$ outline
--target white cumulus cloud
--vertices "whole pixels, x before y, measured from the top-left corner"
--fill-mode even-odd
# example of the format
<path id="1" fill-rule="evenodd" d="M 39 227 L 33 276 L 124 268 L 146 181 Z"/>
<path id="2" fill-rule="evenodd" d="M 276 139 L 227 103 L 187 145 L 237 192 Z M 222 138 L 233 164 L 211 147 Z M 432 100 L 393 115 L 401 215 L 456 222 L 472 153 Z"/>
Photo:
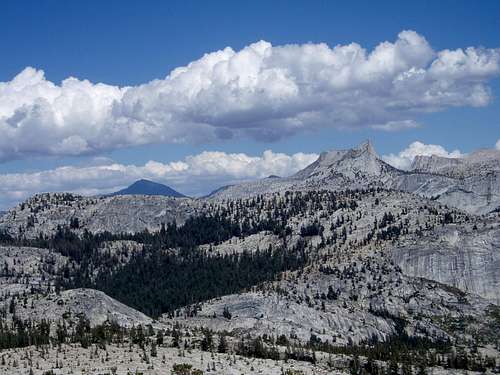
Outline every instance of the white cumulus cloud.
<path id="1" fill-rule="evenodd" d="M 262 40 L 238 51 L 228 48 L 207 54 L 185 66 L 173 70 L 165 77 L 134 87 L 118 87 L 70 77 L 58 84 L 46 79 L 43 71 L 28 67 L 10 81 L 0 83 L 0 161 L 35 155 L 72 155 L 93 154 L 114 149 L 153 143 L 209 142 L 213 140 L 247 137 L 265 141 L 274 140 L 303 131 L 323 127 L 372 127 L 382 130 L 394 130 L 417 126 L 415 118 L 420 113 L 443 110 L 450 107 L 487 105 L 492 97 L 487 82 L 500 73 L 500 49 L 473 48 L 435 51 L 424 37 L 413 31 L 402 31 L 394 42 L 383 42 L 370 51 L 355 43 L 330 47 L 325 44 L 313 44 L 273 46 Z"/>
<path id="2" fill-rule="evenodd" d="M 100 158 L 95 160 L 88 166 L 67 166 L 31 173 L 0 174 L 0 208 L 4 209 L 12 206 L 35 193 L 53 191 L 67 191 L 91 195 L 111 192 L 120 189 L 134 181 L 141 178 L 147 178 L 161 183 L 165 183 L 187 195 L 196 195 L 207 194 L 212 190 L 226 184 L 231 184 L 251 179 L 262 178 L 272 175 L 288 176 L 305 167 L 317 159 L 318 155 L 314 154 L 297 153 L 292 155 L 276 153 L 269 150 L 258 156 L 250 156 L 242 153 L 234 154 L 219 152 L 203 152 L 197 155 L 189 156 L 182 160 L 166 163 L 155 161 L 150 161 L 141 166 L 120 164 L 107 159 Z"/>
<path id="3" fill-rule="evenodd" d="M 498 139 L 495 145 L 495 148 L 498 150 L 500 150 L 500 139 Z"/>

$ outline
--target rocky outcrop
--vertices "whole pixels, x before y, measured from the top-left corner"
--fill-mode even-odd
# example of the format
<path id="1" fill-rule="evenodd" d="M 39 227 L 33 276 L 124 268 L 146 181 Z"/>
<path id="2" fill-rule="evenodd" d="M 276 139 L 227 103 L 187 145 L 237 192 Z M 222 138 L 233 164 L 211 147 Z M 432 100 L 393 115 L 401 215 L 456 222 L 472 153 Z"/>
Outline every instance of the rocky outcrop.
<path id="1" fill-rule="evenodd" d="M 443 173 L 443 172 L 460 165 L 463 163 L 461 159 L 457 158 L 448 158 L 435 155 L 427 156 L 421 155 L 417 155 L 414 159 L 410 170 L 414 172 L 429 173 Z"/>
<path id="2" fill-rule="evenodd" d="M 493 171 L 489 174 L 483 175 L 476 175 L 460 178 L 455 178 L 442 175 L 438 175 L 423 173 L 410 173 L 400 178 L 394 182 L 393 188 L 399 189 L 415 193 L 425 197 L 437 200 L 442 203 L 450 206 L 459 208 L 468 212 L 476 214 L 486 214 L 499 209 L 500 205 L 500 171 Z"/>
<path id="3" fill-rule="evenodd" d="M 332 176 L 332 173 L 340 174 L 349 179 L 354 180 L 361 176 L 367 177 L 369 176 L 378 179 L 383 179 L 386 173 L 393 168 L 388 165 L 379 159 L 370 141 L 367 141 L 352 149 L 326 152 L 322 153 L 316 161 L 304 169 L 295 174 L 291 178 L 299 180 L 322 180 Z"/>
<path id="4" fill-rule="evenodd" d="M 29 300 L 25 307 L 20 303 L 16 310 L 16 315 L 20 318 L 24 319 L 37 320 L 41 317 L 47 320 L 54 321 L 59 321 L 63 319 L 70 321 L 77 321 L 81 315 L 85 317 L 89 320 L 91 326 L 102 324 L 107 321 L 116 323 L 121 326 L 126 327 L 131 327 L 139 324 L 146 325 L 152 323 L 152 319 L 140 312 L 119 302 L 102 292 L 91 289 L 74 289 L 62 291 L 59 295 L 53 293 L 39 298 L 31 305 Z"/>
<path id="5" fill-rule="evenodd" d="M 181 323 L 191 326 L 204 326 L 216 331 L 225 331 L 242 334 L 262 335 L 266 334 L 275 336 L 298 337 L 302 342 L 307 342 L 313 333 L 324 340 L 342 345 L 350 342 L 354 343 L 374 337 L 384 340 L 394 333 L 393 322 L 367 313 L 358 309 L 343 309 L 342 304 L 336 305 L 328 304 L 328 309 L 322 310 L 306 303 L 300 303 L 274 293 L 246 293 L 238 295 L 231 295 L 205 303 L 196 317 L 187 320 L 177 319 Z M 230 311 L 231 319 L 224 318 L 223 313 L 224 309 Z M 164 322 L 170 321 L 166 316 Z"/>
<path id="6" fill-rule="evenodd" d="M 500 206 L 500 150 L 480 150 L 462 158 L 449 158 L 434 156 L 416 156 L 411 171 L 401 176 L 393 182 L 393 187 L 399 189 L 411 192 L 430 198 L 436 199 L 445 204 L 463 209 L 471 213 L 484 214 L 497 210 Z"/>
<path id="7" fill-rule="evenodd" d="M 60 227 L 70 227 L 77 231 L 88 230 L 95 233 L 107 231 L 113 233 L 135 233 L 147 229 L 151 231 L 158 231 L 162 223 L 176 222 L 182 224 L 188 217 L 196 212 L 198 205 L 195 200 L 188 198 L 176 198 L 160 196 L 129 195 L 125 196 L 103 197 L 86 197 L 64 193 L 48 193 L 37 195 L 22 203 L 0 218 L 0 230 L 4 230 L 14 236 L 22 235 L 28 238 L 38 237 L 40 233 L 45 234 L 52 234 Z"/>
<path id="8" fill-rule="evenodd" d="M 500 170 L 500 151 L 496 150 L 482 149 L 460 158 L 452 158 L 442 157 L 434 155 L 430 156 L 424 156 L 420 155 L 415 157 L 411 169 L 412 172 L 436 174 L 452 177 L 465 177 L 475 175 L 487 175 L 492 171 L 496 171 Z"/>

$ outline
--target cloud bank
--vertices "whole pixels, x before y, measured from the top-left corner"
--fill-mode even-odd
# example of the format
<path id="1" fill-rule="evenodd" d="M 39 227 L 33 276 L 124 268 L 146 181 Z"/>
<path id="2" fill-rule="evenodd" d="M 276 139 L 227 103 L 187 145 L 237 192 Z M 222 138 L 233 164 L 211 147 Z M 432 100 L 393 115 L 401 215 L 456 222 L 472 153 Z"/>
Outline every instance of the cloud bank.
<path id="1" fill-rule="evenodd" d="M 232 154 L 221 152 L 203 152 L 197 155 L 189 156 L 182 160 L 166 163 L 151 161 L 142 166 L 120 164 L 107 159 L 98 159 L 91 166 L 68 166 L 32 173 L 17 173 L 0 175 L 0 209 L 5 209 L 13 206 L 18 202 L 38 192 L 59 191 L 68 191 L 88 195 L 107 193 L 118 190 L 141 178 L 145 178 L 164 183 L 185 194 L 190 195 L 206 194 L 220 186 L 273 175 L 287 176 L 305 167 L 317 159 L 318 155 L 299 153 L 289 155 L 268 150 L 260 156 L 249 156 L 245 154 Z"/>
<path id="2" fill-rule="evenodd" d="M 383 42 L 370 51 L 355 43 L 330 47 L 325 44 L 312 44 L 273 46 L 262 40 L 238 51 L 228 48 L 207 54 L 183 67 L 175 69 L 163 78 L 134 87 L 118 87 L 70 77 L 59 84 L 46 80 L 43 71 L 28 67 L 10 81 L 0 83 L 0 161 L 35 155 L 71 155 L 94 154 L 119 148 L 156 143 L 206 143 L 216 140 L 247 137 L 263 141 L 272 141 L 301 132 L 327 127 L 348 128 L 370 127 L 385 131 L 417 127 L 416 118 L 419 114 L 463 106 L 486 106 L 492 98 L 487 81 L 500 74 L 500 49 L 471 48 L 434 51 L 424 37 L 413 31 L 402 31 L 394 42 Z"/>

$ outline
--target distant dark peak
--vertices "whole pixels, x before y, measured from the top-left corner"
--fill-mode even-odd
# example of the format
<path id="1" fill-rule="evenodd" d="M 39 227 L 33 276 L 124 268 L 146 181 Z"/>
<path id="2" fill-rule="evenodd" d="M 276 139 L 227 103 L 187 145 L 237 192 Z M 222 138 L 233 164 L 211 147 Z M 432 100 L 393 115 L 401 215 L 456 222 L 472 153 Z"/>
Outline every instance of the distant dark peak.
<path id="1" fill-rule="evenodd" d="M 282 177 L 275 175 L 274 175 L 270 175 L 266 178 L 269 179 L 278 179 Z"/>
<path id="2" fill-rule="evenodd" d="M 128 187 L 124 189 L 111 194 L 111 196 L 122 195 L 142 195 L 159 196 L 180 197 L 184 197 L 186 196 L 176 191 L 168 186 L 145 179 L 140 179 L 132 184 Z"/>

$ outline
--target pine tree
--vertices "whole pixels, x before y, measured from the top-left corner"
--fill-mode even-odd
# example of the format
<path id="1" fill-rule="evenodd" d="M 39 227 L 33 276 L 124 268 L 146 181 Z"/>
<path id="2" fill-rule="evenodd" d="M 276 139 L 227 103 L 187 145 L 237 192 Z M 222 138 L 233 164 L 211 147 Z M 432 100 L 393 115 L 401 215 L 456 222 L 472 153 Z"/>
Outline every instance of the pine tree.
<path id="1" fill-rule="evenodd" d="M 205 329 L 203 332 L 204 336 L 201 342 L 201 350 L 204 351 L 211 351 L 213 348 L 213 337 L 211 332 L 209 329 Z"/>
<path id="2" fill-rule="evenodd" d="M 156 343 L 158 346 L 162 346 L 164 343 L 164 335 L 162 330 L 159 330 L 156 335 Z"/>
<path id="3" fill-rule="evenodd" d="M 228 307 L 226 305 L 223 310 L 223 317 L 229 320 L 232 318 L 232 314 L 229 311 Z"/>
<path id="4" fill-rule="evenodd" d="M 226 339 L 224 335 L 220 335 L 219 338 L 219 342 L 217 351 L 220 353 L 226 353 L 228 348 Z"/>
<path id="5" fill-rule="evenodd" d="M 150 356 L 153 357 L 157 357 L 157 346 L 155 341 L 153 341 L 151 345 Z"/>
<path id="6" fill-rule="evenodd" d="M 354 357 L 350 362 L 350 366 L 349 368 L 350 374 L 355 375 L 359 374 L 360 372 L 360 365 L 358 356 L 354 356 Z"/>

